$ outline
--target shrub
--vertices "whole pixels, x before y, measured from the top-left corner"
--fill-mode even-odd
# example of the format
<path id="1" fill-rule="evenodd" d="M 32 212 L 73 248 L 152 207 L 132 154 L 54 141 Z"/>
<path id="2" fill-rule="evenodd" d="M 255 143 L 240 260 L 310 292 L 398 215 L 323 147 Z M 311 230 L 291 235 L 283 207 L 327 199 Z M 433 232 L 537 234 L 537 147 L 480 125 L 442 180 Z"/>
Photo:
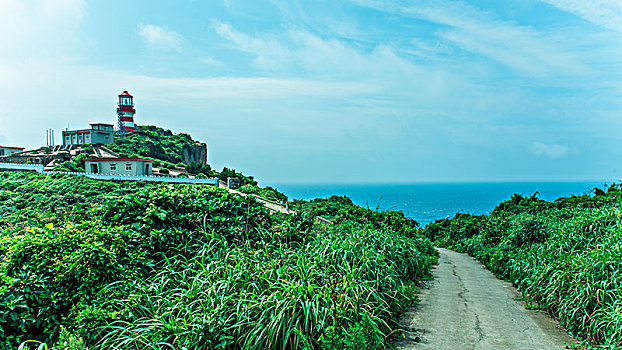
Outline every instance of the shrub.
<path id="1" fill-rule="evenodd" d="M 218 178 L 223 181 L 227 181 L 228 176 L 229 177 L 236 177 L 240 178 L 241 184 L 242 185 L 252 185 L 257 186 L 257 181 L 251 176 L 247 176 L 241 173 L 236 172 L 234 169 L 230 169 L 226 167 L 224 167 L 222 171 L 218 174 Z"/>
<path id="2" fill-rule="evenodd" d="M 20 235 L 6 236 L 0 239 L 0 250 L 4 258 L 0 264 L 0 275 L 4 277 L 0 283 L 0 338 L 10 340 L 17 343 L 30 339 L 48 341 L 57 331 L 64 318 L 78 305 L 91 302 L 93 297 L 101 287 L 109 283 L 127 278 L 134 278 L 140 274 L 142 253 L 129 245 L 130 233 L 124 230 L 107 229 L 96 223 L 91 222 L 80 226 L 72 226 L 65 228 L 55 228 L 51 223 L 42 228 L 34 227 L 26 228 Z"/>
<path id="3" fill-rule="evenodd" d="M 185 167 L 188 172 L 192 174 L 204 174 L 208 176 L 210 176 L 213 174 L 213 170 L 211 168 L 209 164 L 204 164 L 193 162 Z"/>
<path id="4" fill-rule="evenodd" d="M 521 228 L 512 238 L 512 244 L 518 247 L 522 246 L 524 244 L 543 243 L 550 235 L 545 227 L 537 220 L 528 220 L 521 223 Z"/>

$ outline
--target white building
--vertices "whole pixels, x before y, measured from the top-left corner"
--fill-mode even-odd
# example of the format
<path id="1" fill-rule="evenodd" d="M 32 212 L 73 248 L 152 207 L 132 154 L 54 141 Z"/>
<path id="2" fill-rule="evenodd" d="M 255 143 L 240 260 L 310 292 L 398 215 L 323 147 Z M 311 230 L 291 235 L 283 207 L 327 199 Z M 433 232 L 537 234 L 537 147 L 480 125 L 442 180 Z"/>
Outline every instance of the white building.
<path id="1" fill-rule="evenodd" d="M 90 158 L 88 159 L 83 159 L 85 162 L 85 168 L 87 173 L 120 175 L 152 175 L 152 164 L 153 160 L 136 158 Z"/>
<path id="2" fill-rule="evenodd" d="M 0 156 L 10 156 L 14 154 L 15 153 L 23 152 L 25 149 L 26 148 L 20 147 L 0 146 Z"/>
<path id="3" fill-rule="evenodd" d="M 98 123 L 91 124 L 91 129 L 69 130 L 62 131 L 63 145 L 71 145 L 94 144 L 106 144 L 114 142 L 114 132 L 112 124 Z"/>

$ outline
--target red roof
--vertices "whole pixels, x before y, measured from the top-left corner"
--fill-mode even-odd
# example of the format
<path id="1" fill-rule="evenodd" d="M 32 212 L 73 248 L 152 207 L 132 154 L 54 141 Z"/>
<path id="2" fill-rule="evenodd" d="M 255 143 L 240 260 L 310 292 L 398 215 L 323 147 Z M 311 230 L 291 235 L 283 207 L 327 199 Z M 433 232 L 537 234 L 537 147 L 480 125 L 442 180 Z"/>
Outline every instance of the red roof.
<path id="1" fill-rule="evenodd" d="M 154 161 L 150 159 L 132 158 L 89 158 L 87 159 L 83 159 L 83 161 L 139 161 L 152 162 Z"/>
<path id="2" fill-rule="evenodd" d="M 26 148 L 22 147 L 18 147 L 4 146 L 0 146 L 0 148 L 11 149 L 18 149 L 23 150 Z"/>
<path id="3" fill-rule="evenodd" d="M 118 96 L 128 96 L 133 97 L 131 94 L 130 95 L 126 89 L 124 92 L 123 90 L 123 93 Z"/>

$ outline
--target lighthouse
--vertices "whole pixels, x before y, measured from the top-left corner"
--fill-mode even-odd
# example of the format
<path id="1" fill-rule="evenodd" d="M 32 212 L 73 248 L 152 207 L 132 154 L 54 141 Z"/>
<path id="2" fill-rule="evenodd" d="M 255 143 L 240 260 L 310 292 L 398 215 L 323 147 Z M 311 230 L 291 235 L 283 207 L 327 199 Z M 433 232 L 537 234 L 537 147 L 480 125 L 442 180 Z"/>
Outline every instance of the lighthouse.
<path id="1" fill-rule="evenodd" d="M 128 91 L 123 91 L 123 93 L 118 96 L 118 109 L 117 107 L 118 123 L 119 133 L 122 134 L 126 132 L 131 132 L 135 130 L 134 115 L 136 112 L 134 108 L 133 96 L 128 93 Z"/>

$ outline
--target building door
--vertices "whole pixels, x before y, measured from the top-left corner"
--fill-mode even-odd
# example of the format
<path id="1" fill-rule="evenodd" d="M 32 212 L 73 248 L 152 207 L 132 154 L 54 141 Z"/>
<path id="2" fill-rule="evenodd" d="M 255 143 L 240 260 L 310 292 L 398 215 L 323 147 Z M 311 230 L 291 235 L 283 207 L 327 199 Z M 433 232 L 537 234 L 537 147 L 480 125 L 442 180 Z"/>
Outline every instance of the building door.
<path id="1" fill-rule="evenodd" d="M 97 174 L 98 172 L 98 165 L 96 164 L 91 164 L 91 173 Z"/>
<path id="2" fill-rule="evenodd" d="M 149 175 L 151 174 L 150 165 L 151 164 L 145 164 L 145 175 Z"/>

